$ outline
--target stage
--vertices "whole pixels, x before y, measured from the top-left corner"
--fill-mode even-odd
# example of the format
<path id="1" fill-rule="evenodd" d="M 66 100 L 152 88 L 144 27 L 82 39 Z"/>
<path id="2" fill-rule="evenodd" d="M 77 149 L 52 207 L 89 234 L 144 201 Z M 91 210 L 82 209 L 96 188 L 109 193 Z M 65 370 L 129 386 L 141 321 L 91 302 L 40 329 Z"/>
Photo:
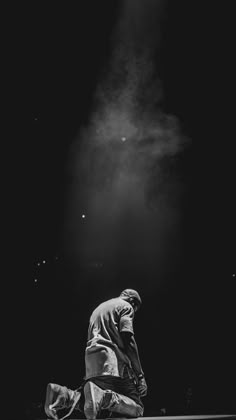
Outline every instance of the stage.
<path id="1" fill-rule="evenodd" d="M 193 415 L 173 416 L 165 416 L 165 415 L 154 417 L 142 417 L 138 419 L 142 420 L 190 420 L 201 420 L 214 419 L 236 419 L 236 414 L 231 414 L 226 415 L 223 414 L 219 415 Z M 70 420 L 85 420 L 83 419 L 75 418 L 71 419 L 70 417 Z M 118 418 L 115 420 L 124 420 L 124 418 Z M 41 420 L 49 420 L 45 418 Z M 112 420 L 114 420 L 115 419 L 110 419 Z M 108 420 L 110 420 L 109 419 L 105 419 Z"/>

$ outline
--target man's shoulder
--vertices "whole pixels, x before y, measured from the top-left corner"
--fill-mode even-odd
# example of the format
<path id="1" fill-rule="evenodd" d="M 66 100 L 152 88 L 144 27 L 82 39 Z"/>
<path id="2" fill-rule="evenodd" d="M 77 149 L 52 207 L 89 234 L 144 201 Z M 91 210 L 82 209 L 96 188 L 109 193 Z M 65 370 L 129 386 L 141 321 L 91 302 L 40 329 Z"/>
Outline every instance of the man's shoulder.
<path id="1" fill-rule="evenodd" d="M 98 308 L 103 309 L 108 309 L 120 311 L 121 310 L 124 308 L 128 308 L 130 307 L 132 308 L 131 304 L 120 297 L 116 297 L 103 302 L 103 303 L 100 304 Z"/>
<path id="2" fill-rule="evenodd" d="M 118 298 L 114 298 L 107 300 L 100 304 L 100 307 L 105 307 L 116 308 L 123 305 L 123 301 L 125 303 L 121 298 L 117 297 Z"/>

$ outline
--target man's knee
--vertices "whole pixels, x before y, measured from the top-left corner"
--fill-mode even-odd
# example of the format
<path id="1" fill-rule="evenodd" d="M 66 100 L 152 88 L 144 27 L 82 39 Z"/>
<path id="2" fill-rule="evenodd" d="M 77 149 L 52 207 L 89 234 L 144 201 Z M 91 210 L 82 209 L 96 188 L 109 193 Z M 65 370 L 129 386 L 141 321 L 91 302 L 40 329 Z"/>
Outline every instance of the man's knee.
<path id="1" fill-rule="evenodd" d="M 135 417 L 143 417 L 144 409 L 142 406 L 138 405 L 137 406 L 137 413 L 136 411 L 137 416 Z"/>
<path id="2" fill-rule="evenodd" d="M 143 413 L 144 411 L 143 407 L 135 403 L 133 404 L 135 405 L 126 406 L 124 412 L 123 411 L 124 415 L 126 412 L 127 417 L 134 418 L 143 417 Z"/>
<path id="3" fill-rule="evenodd" d="M 112 391 L 106 391 L 106 397 L 104 400 L 104 408 L 108 409 L 113 412 L 122 414 L 126 417 L 134 418 L 141 417 L 143 416 L 143 412 L 144 410 L 142 406 L 129 397 L 117 393 Z"/>

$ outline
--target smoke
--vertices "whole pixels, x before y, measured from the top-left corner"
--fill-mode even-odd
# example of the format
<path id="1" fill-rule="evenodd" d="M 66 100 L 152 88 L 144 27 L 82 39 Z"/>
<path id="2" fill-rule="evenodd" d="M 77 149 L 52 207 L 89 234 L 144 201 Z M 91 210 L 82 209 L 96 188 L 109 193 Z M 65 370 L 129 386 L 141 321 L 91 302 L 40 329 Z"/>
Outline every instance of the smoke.
<path id="1" fill-rule="evenodd" d="M 157 76 L 156 55 L 160 40 L 161 20 L 163 16 L 163 2 L 156 0 L 126 0 L 123 4 L 121 16 L 113 35 L 113 54 L 105 73 L 94 95 L 94 102 L 89 125 L 81 130 L 78 140 L 72 146 L 69 162 L 69 166 L 73 179 L 67 228 L 69 233 L 69 243 L 76 257 L 82 262 L 100 261 L 120 273 L 129 268 L 131 274 L 136 266 L 142 267 L 144 272 L 154 276 L 167 256 L 168 244 L 171 240 L 174 247 L 179 223 L 178 201 L 182 187 L 174 169 L 175 158 L 185 145 L 185 140 L 181 134 L 176 117 L 164 114 L 161 109 L 162 91 L 161 83 Z M 81 213 L 86 213 L 86 217 L 81 221 Z"/>

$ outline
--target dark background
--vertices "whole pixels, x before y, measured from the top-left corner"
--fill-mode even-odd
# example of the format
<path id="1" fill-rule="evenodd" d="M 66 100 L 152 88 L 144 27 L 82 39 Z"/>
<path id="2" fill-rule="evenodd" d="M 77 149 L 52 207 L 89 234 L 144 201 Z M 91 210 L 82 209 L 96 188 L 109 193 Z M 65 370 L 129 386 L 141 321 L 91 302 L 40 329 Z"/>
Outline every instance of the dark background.
<path id="1" fill-rule="evenodd" d="M 7 222 L 2 221 L 7 229 L 5 246 L 10 252 L 5 279 L 7 288 L 3 298 L 6 309 L 5 319 L 9 384 L 18 390 L 12 409 L 27 413 L 27 409 L 44 402 L 46 383 L 53 381 L 73 388 L 80 384 L 84 371 L 83 357 L 89 313 L 99 301 L 117 295 L 117 287 L 102 285 L 102 275 L 93 267 L 88 267 L 85 276 L 99 280 L 83 285 L 79 291 L 75 284 L 78 274 L 64 255 L 63 232 L 67 191 L 69 181 L 65 170 L 69 148 L 76 136 L 80 127 L 88 122 L 94 90 L 112 49 L 110 38 L 118 14 L 118 1 L 81 2 L 62 4 L 16 6 L 5 13 L 5 42 L 7 54 L 7 95 L 6 108 L 10 110 L 7 151 L 3 157 L 7 195 Z M 162 109 L 178 117 L 184 134 L 193 140 L 182 158 L 180 171 L 186 186 L 182 208 L 183 220 L 182 237 L 184 252 L 175 271 L 170 270 L 166 279 L 150 293 L 144 282 L 132 280 L 132 285 L 141 292 L 144 304 L 136 320 L 136 335 L 144 370 L 149 387 L 145 415 L 157 415 L 161 407 L 166 407 L 167 413 L 177 414 L 186 410 L 185 390 L 191 386 L 192 398 L 190 409 L 192 413 L 223 413 L 235 411 L 234 341 L 235 319 L 234 307 L 235 297 L 235 176 L 234 172 L 235 102 L 234 31 L 230 3 L 180 1 L 169 1 L 163 25 L 158 67 L 164 93 Z"/>

